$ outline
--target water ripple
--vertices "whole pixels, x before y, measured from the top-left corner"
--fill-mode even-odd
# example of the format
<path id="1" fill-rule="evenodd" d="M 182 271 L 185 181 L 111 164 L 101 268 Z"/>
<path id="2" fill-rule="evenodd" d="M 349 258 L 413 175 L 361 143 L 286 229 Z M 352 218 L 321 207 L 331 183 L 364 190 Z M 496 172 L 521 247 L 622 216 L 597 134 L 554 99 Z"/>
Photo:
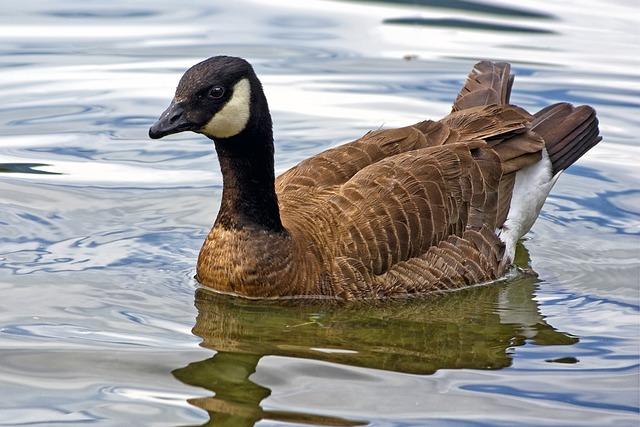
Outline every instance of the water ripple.
<path id="1" fill-rule="evenodd" d="M 573 1 L 541 5 L 531 0 L 513 6 L 480 1 L 405 0 L 288 2 L 283 0 L 215 3 L 200 0 L 184 5 L 148 0 L 79 4 L 66 0 L 54 3 L 20 2 L 0 6 L 0 225 L 0 425 L 87 424 L 132 425 L 163 424 L 201 424 L 211 419 L 233 425 L 286 423 L 389 426 L 420 425 L 637 425 L 638 379 L 638 235 L 640 231 L 640 184 L 637 180 L 640 76 L 633 37 L 640 23 L 634 2 Z M 525 245 L 538 278 L 428 301 L 361 307 L 296 307 L 223 300 L 202 296 L 193 277 L 198 250 L 215 216 L 221 194 L 221 177 L 210 141 L 192 134 L 150 143 L 146 129 L 168 103 L 182 72 L 193 63 L 217 53 L 249 58 L 262 80 L 275 120 L 276 166 L 280 172 L 309 156 L 380 127 L 401 126 L 446 114 L 471 65 L 480 58 L 511 61 L 516 77 L 512 101 L 533 112 L 552 102 L 590 103 L 597 109 L 605 141 L 562 175 Z"/>
<path id="2" fill-rule="evenodd" d="M 498 386 L 487 384 L 475 384 L 473 385 L 463 386 L 462 389 L 478 392 L 514 396 L 530 399 L 536 399 L 563 402 L 572 405 L 603 409 L 636 413 L 640 410 L 640 406 L 632 406 L 606 403 L 592 400 L 585 400 L 585 396 L 581 396 L 581 394 L 571 393 L 528 391 L 521 388 L 502 386 Z"/>
<path id="3" fill-rule="evenodd" d="M 383 21 L 385 24 L 400 25 L 406 25 L 432 27 L 450 28 L 505 32 L 510 32 L 536 34 L 554 34 L 554 31 L 545 29 L 516 25 L 503 24 L 483 21 L 477 21 L 466 19 L 444 18 L 439 19 L 435 18 L 407 17 L 403 18 L 390 18 Z"/>

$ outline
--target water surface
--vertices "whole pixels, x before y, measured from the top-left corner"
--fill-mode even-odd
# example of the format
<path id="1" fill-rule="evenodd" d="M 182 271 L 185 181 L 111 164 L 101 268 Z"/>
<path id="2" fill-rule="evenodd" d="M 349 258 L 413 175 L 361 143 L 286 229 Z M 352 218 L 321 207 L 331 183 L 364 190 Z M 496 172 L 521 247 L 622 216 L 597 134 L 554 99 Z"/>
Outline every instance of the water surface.
<path id="1" fill-rule="evenodd" d="M 309 425 L 436 426 L 525 425 L 637 425 L 640 411 L 639 375 L 640 201 L 639 162 L 640 22 L 634 1 L 535 2 L 409 1 L 276 1 L 198 2 L 116 1 L 105 3 L 65 0 L 57 2 L 33 1 L 0 4 L 0 316 L 0 425 Z M 512 61 L 516 79 L 512 101 L 533 112 L 552 102 L 588 103 L 597 108 L 605 140 L 562 176 L 518 255 L 536 272 L 505 283 L 416 301 L 363 305 L 259 304 L 217 296 L 198 288 L 193 278 L 196 255 L 217 211 L 221 193 L 221 178 L 210 141 L 191 133 L 159 141 L 147 140 L 147 128 L 168 103 L 181 74 L 191 64 L 217 53 L 249 58 L 262 80 L 274 115 L 277 169 L 281 172 L 308 156 L 382 126 L 398 126 L 444 115 L 473 63 L 480 58 Z"/>

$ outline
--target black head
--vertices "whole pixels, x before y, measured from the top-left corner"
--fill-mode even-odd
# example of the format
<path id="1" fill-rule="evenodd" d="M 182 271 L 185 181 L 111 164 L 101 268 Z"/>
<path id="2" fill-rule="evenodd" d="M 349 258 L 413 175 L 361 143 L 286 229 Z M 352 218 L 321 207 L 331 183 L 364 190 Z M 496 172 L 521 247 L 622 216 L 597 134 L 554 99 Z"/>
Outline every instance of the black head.
<path id="1" fill-rule="evenodd" d="M 192 131 L 203 134 L 215 140 L 222 140 L 234 137 L 255 126 L 256 122 L 270 130 L 271 123 L 267 104 L 261 85 L 249 63 L 240 57 L 216 56 L 199 63 L 188 69 L 180 80 L 171 104 L 158 120 L 149 130 L 149 137 L 156 139 L 168 135 L 185 131 Z"/>

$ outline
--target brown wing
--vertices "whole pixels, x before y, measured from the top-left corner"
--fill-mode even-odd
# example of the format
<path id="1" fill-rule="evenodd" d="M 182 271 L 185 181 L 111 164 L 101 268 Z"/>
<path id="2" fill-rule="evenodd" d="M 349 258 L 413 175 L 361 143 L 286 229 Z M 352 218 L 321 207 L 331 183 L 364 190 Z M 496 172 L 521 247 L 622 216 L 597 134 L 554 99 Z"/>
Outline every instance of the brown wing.
<path id="1" fill-rule="evenodd" d="M 301 240 L 310 242 L 309 248 L 319 259 L 332 260 L 333 283 L 345 283 L 335 288 L 342 292 L 349 288 L 346 282 L 355 281 L 369 287 L 359 295 L 381 292 L 397 293 L 405 270 L 429 263 L 437 256 L 445 260 L 451 257 L 449 244 L 458 245 L 457 254 L 477 257 L 467 273 L 447 279 L 443 274 L 453 274 L 451 269 L 430 270 L 424 273 L 440 279 L 437 285 L 431 280 L 406 282 L 406 292 L 426 292 L 454 282 L 463 287 L 473 277 L 485 279 L 498 277 L 503 272 L 487 261 L 490 254 L 501 253 L 501 244 L 497 238 L 490 241 L 493 246 L 476 247 L 474 242 L 465 242 L 472 231 L 485 233 L 500 226 L 508 211 L 508 200 L 501 200 L 503 171 L 509 172 L 537 160 L 531 154 L 538 155 L 544 143 L 526 130 L 531 116 L 516 107 L 485 106 L 454 113 L 438 123 L 423 122 L 411 127 L 387 131 L 372 132 L 346 147 L 330 150 L 304 162 L 279 181 L 279 195 L 283 224 Z M 359 153 L 357 166 L 349 165 L 345 156 L 347 152 Z M 429 131 L 440 137 L 428 139 Z"/>
<path id="2" fill-rule="evenodd" d="M 436 122 L 428 121 L 421 129 L 411 126 L 394 129 L 371 131 L 358 140 L 329 149 L 305 160 L 282 174 L 276 180 L 276 191 L 280 195 L 301 190 L 306 191 L 315 191 L 334 186 L 343 184 L 353 177 L 357 172 L 385 158 L 416 149 L 443 144 L 450 134 L 448 127 Z"/>
<path id="3" fill-rule="evenodd" d="M 503 248 L 494 231 L 505 221 L 516 171 L 539 160 L 544 141 L 528 129 L 533 117 L 518 107 L 506 105 L 512 79 L 507 66 L 497 66 L 488 71 L 477 66 L 458 99 L 452 113 L 439 122 L 425 121 L 410 127 L 372 132 L 358 140 L 324 152 L 299 164 L 277 178 L 277 189 L 285 226 L 299 234 L 301 240 L 315 241 L 324 250 L 317 256 L 329 261 L 334 291 L 346 298 L 418 293 L 463 286 L 500 277 L 505 268 L 500 264 Z M 491 105 L 472 105 L 478 102 L 496 102 Z M 322 246 L 316 238 L 322 234 Z"/>
<path id="4" fill-rule="evenodd" d="M 382 298 L 418 295 L 453 290 L 466 286 L 483 283 L 501 277 L 505 271 L 505 266 L 502 262 L 504 248 L 494 231 L 484 227 L 478 230 L 467 230 L 460 236 L 453 235 L 431 247 L 423 254 L 395 264 L 389 271 L 381 275 L 373 275 L 360 260 L 348 257 L 335 258 L 333 275 L 335 296 L 345 299 Z"/>
<path id="5" fill-rule="evenodd" d="M 335 293 L 342 298 L 383 297 L 422 293 L 456 288 L 497 278 L 504 272 L 504 266 L 500 265 L 503 249 L 495 233 L 499 182 L 502 174 L 500 157 L 482 139 L 421 149 L 388 158 L 359 172 L 326 201 L 325 206 L 329 213 L 340 219 L 335 222 L 334 259 L 332 271 Z"/>
<path id="6" fill-rule="evenodd" d="M 431 247 L 450 235 L 462 234 L 467 227 L 481 227 L 486 223 L 493 227 L 496 213 L 485 205 L 492 205 L 501 172 L 499 159 L 491 149 L 484 150 L 479 148 L 486 145 L 482 140 L 416 150 L 388 158 L 359 172 L 326 201 L 330 214 L 338 217 L 336 234 L 336 256 L 352 256 L 358 258 L 374 275 L 382 274 L 395 264 L 425 253 Z"/>

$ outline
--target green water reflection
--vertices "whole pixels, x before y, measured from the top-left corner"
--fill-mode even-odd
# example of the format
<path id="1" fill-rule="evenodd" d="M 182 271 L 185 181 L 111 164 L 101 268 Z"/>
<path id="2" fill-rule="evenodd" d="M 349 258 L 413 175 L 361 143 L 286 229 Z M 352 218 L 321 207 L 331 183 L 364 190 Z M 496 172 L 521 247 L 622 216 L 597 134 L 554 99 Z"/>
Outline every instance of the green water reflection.
<path id="1" fill-rule="evenodd" d="M 215 350 L 217 354 L 208 359 L 192 363 L 173 372 L 178 379 L 188 384 L 211 390 L 216 396 L 192 399 L 190 403 L 209 412 L 211 421 L 206 425 L 227 426 L 249 426 L 261 419 L 266 419 L 323 425 L 360 425 L 363 421 L 288 412 L 262 410 L 259 403 L 272 393 L 270 389 L 249 380 L 263 356 L 274 355 L 320 360 L 339 364 L 415 374 L 429 375 L 440 369 L 501 369 L 511 366 L 513 349 L 526 343 L 537 345 L 572 345 L 579 341 L 576 337 L 557 331 L 543 320 L 534 297 L 537 279 L 530 275 L 506 283 L 473 288 L 428 299 L 367 304 L 274 303 L 250 301 L 218 295 L 204 289 L 197 289 L 195 304 L 199 312 L 193 332 L 203 339 L 202 346 Z"/>

